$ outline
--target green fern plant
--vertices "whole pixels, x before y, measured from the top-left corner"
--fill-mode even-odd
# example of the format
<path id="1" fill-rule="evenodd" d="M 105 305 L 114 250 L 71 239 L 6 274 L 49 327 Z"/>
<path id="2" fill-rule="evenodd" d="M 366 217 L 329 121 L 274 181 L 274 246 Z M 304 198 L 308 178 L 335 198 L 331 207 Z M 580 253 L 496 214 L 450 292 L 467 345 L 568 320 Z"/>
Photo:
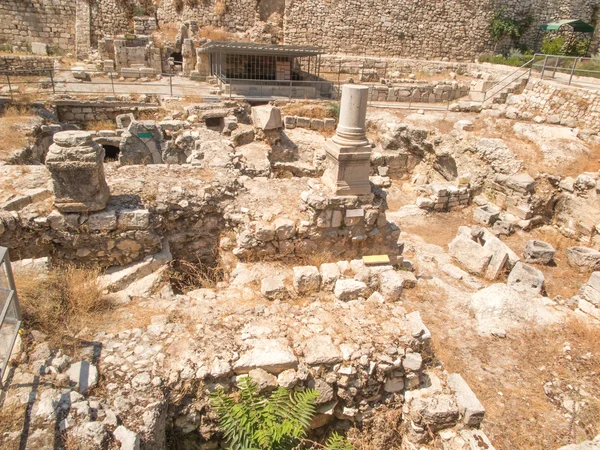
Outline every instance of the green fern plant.
<path id="1" fill-rule="evenodd" d="M 231 450 L 289 450 L 307 442 L 312 445 L 311 441 L 304 440 L 315 412 L 315 402 L 319 395 L 317 391 L 310 389 L 292 392 L 282 388 L 278 388 L 268 397 L 262 396 L 258 391 L 257 387 L 248 376 L 240 380 L 240 392 L 236 395 L 227 395 L 222 388 L 215 391 L 211 396 L 211 404 L 217 414 L 219 425 Z M 329 450 L 352 450 L 352 446 L 341 436 L 335 433 L 330 436 L 325 448 Z"/>

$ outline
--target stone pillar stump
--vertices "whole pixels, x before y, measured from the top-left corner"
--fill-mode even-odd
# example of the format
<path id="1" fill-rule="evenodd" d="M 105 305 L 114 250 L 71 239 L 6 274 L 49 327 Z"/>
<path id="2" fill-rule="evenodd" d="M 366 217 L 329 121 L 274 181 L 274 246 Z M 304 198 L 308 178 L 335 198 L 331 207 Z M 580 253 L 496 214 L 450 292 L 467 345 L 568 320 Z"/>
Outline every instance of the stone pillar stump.
<path id="1" fill-rule="evenodd" d="M 323 178 L 324 183 L 334 190 L 336 195 L 343 196 L 366 195 L 371 194 L 371 186 L 369 181 L 371 146 L 366 136 L 366 116 L 369 88 L 361 85 L 343 85 L 340 109 L 340 116 L 335 136 L 327 140 L 326 147 L 326 168 Z"/>
<path id="2" fill-rule="evenodd" d="M 105 152 L 102 146 L 92 140 L 93 133 L 82 131 L 65 131 L 57 133 L 53 136 L 54 142 L 50 147 L 46 159 L 46 165 L 52 176 L 55 196 L 54 207 L 63 212 L 90 212 L 102 210 L 106 207 L 110 194 L 105 178 L 103 167 Z"/>

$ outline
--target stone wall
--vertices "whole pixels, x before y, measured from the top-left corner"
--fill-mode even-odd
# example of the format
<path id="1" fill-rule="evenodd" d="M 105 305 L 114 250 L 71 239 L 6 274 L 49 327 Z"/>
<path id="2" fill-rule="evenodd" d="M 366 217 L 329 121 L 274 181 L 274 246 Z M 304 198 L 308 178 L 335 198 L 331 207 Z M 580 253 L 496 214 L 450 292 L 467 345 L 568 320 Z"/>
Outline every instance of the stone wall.
<path id="1" fill-rule="evenodd" d="M 566 124 L 573 122 L 583 128 L 589 128 L 600 131 L 600 96 L 597 91 L 567 86 L 540 80 L 531 80 L 522 96 L 518 96 L 519 102 L 514 107 L 520 115 L 527 113 L 537 116 L 550 123 L 562 123 Z"/>
<path id="2" fill-rule="evenodd" d="M 30 47 L 32 42 L 45 42 L 51 47 L 65 49 L 73 49 L 75 45 L 75 2 L 71 0 L 1 0 L 0 5 L 0 44 L 6 43 L 18 47 Z"/>
<path id="3" fill-rule="evenodd" d="M 89 121 L 114 120 L 118 115 L 122 114 L 138 112 L 144 110 L 154 110 L 158 107 L 151 105 L 114 102 L 81 102 L 57 101 L 56 108 L 56 112 L 58 120 L 63 123 L 81 123 Z"/>
<path id="4" fill-rule="evenodd" d="M 317 45 L 332 53 L 346 53 L 358 55 L 398 56 L 428 59 L 440 59 L 444 58 L 462 60 L 472 59 L 480 53 L 494 51 L 494 44 L 489 33 L 489 22 L 493 15 L 500 7 L 505 6 L 508 14 L 519 16 L 531 15 L 535 21 L 523 40 L 532 46 L 535 39 L 535 30 L 539 24 L 557 18 L 579 18 L 590 22 L 599 0 L 521 0 L 461 0 L 451 3 L 440 1 L 424 3 L 418 0 L 399 2 L 395 0 L 350 0 L 346 1 L 332 0 L 287 0 L 284 21 L 284 40 L 286 44 L 307 45 Z"/>
<path id="5" fill-rule="evenodd" d="M 54 67 L 55 59 L 50 57 L 34 56 L 1 55 L 0 58 L 0 73 L 7 71 L 13 72 L 16 71 L 26 71 L 37 72 L 44 69 L 53 69 Z"/>

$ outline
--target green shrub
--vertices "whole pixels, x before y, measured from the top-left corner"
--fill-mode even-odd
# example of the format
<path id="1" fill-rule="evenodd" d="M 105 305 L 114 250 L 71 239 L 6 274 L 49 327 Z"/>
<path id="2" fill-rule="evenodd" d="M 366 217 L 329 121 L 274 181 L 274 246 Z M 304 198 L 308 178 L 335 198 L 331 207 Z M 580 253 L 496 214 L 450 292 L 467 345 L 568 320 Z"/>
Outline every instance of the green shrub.
<path id="1" fill-rule="evenodd" d="M 312 389 L 291 392 L 282 388 L 277 388 L 269 397 L 261 396 L 249 377 L 245 377 L 240 382 L 240 391 L 236 396 L 228 395 L 220 388 L 211 395 L 211 404 L 217 414 L 219 425 L 224 435 L 225 440 L 231 450 L 288 450 L 312 447 L 313 442 L 305 439 L 306 434 L 315 413 L 315 403 L 320 393 Z M 328 439 L 325 449 L 333 450 L 352 450 L 352 446 L 342 437 L 335 433 Z"/>
<path id="2" fill-rule="evenodd" d="M 489 26 L 490 33 L 494 41 L 499 42 L 506 38 L 510 38 L 513 43 L 517 42 L 526 30 L 529 28 L 533 21 L 532 16 L 527 16 L 521 19 L 517 19 L 507 16 L 504 6 L 496 11 L 491 20 Z"/>

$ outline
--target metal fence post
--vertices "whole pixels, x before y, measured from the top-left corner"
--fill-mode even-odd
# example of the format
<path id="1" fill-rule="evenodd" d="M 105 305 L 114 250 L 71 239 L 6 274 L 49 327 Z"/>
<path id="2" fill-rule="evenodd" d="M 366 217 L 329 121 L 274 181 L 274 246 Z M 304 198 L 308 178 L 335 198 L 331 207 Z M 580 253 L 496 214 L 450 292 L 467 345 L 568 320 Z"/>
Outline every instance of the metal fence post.
<path id="1" fill-rule="evenodd" d="M 173 79 L 172 75 L 169 75 L 169 82 L 170 94 L 171 98 L 173 96 L 173 92 L 172 77 Z"/>
<path id="2" fill-rule="evenodd" d="M 114 80 L 114 76 L 113 72 L 110 72 L 110 76 L 111 84 L 113 95 L 117 95 L 115 93 Z"/>
<path id="3" fill-rule="evenodd" d="M 540 79 L 543 79 L 546 66 L 548 58 L 549 55 L 546 55 L 544 61 L 540 77 Z"/>
<path id="4" fill-rule="evenodd" d="M 556 55 L 556 60 L 553 73 L 552 77 L 554 80 L 556 73 L 559 61 L 559 57 L 557 56 Z"/>
<path id="5" fill-rule="evenodd" d="M 290 80 L 289 87 L 289 99 L 291 102 L 292 96 L 292 80 Z"/>
<path id="6" fill-rule="evenodd" d="M 574 61 L 570 75 L 569 81 L 568 85 L 571 85 L 572 79 L 574 75 L 575 69 L 577 64 L 578 58 L 574 58 Z"/>
<path id="7" fill-rule="evenodd" d="M 11 99 L 12 101 L 13 99 L 13 94 L 11 85 L 10 80 L 9 74 L 7 71 L 6 75 L 7 79 L 7 82 Z"/>
<path id="8" fill-rule="evenodd" d="M 55 94 L 56 93 L 55 88 L 54 80 L 53 75 L 53 69 L 49 69 L 50 78 L 52 87 L 53 94 Z"/>
<path id="9" fill-rule="evenodd" d="M 229 98 L 231 101 L 232 97 L 232 86 L 234 82 L 232 78 L 229 83 Z"/>

